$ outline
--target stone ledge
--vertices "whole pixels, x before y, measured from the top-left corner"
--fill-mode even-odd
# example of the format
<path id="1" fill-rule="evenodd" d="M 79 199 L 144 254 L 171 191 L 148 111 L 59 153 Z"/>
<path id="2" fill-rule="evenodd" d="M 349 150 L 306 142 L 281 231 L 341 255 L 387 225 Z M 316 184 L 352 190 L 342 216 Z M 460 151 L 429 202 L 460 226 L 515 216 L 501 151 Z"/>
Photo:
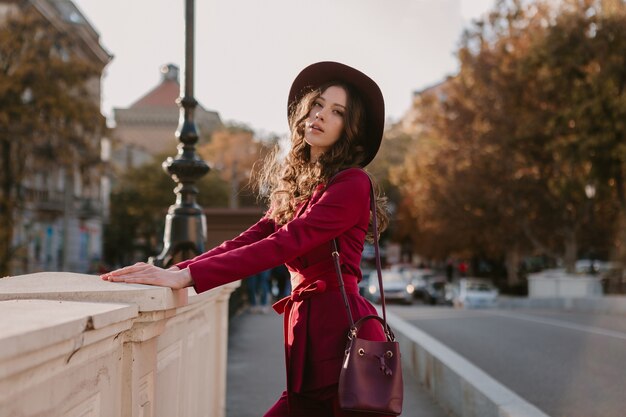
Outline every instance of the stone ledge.
<path id="1" fill-rule="evenodd" d="M 217 300 L 221 298 L 228 299 L 233 291 L 241 285 L 241 280 L 240 280 L 227 284 L 221 286 L 205 292 L 198 294 L 193 287 L 187 288 L 188 293 L 188 304 L 190 305 L 195 303 L 211 301 Z"/>
<path id="2" fill-rule="evenodd" d="M 188 289 L 177 290 L 161 287 L 139 284 L 116 283 L 104 281 L 98 276 L 64 272 L 43 272 L 0 279 L 0 300 L 37 299 L 135 304 L 140 312 L 167 310 L 184 306 L 188 303 Z"/>
<path id="3" fill-rule="evenodd" d="M 133 305 L 73 302 L 44 300 L 12 300 L 0 302 L 0 350 L 0 361 L 21 354 L 40 349 L 81 336 L 85 331 L 99 329 L 137 316 L 137 308 Z"/>

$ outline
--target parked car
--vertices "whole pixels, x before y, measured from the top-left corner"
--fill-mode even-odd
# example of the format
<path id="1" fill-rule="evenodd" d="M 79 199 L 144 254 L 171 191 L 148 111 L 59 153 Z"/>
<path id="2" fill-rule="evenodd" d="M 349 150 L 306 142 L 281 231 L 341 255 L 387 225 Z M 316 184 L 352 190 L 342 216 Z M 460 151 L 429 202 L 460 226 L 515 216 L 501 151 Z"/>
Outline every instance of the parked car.
<path id="1" fill-rule="evenodd" d="M 405 272 L 410 275 L 411 282 L 415 289 L 414 294 L 414 298 L 425 298 L 427 295 L 427 288 L 431 282 L 437 280 L 434 271 L 427 269 L 413 269 Z"/>
<path id="2" fill-rule="evenodd" d="M 445 304 L 450 304 L 449 300 L 446 296 L 448 293 L 448 285 L 445 279 L 441 278 L 432 277 L 427 279 L 423 288 L 423 297 L 424 303 L 432 305 Z"/>
<path id="3" fill-rule="evenodd" d="M 479 279 L 460 279 L 457 290 L 453 297 L 453 304 L 457 307 L 472 308 L 493 307 L 497 304 L 498 291 L 491 282 Z"/>
<path id="4" fill-rule="evenodd" d="M 385 298 L 386 302 L 391 300 L 403 302 L 407 304 L 412 304 L 414 300 L 414 288 L 406 274 L 398 271 L 386 270 L 382 271 L 382 279 L 384 288 Z M 369 282 L 367 298 L 376 303 L 380 303 L 381 301 L 380 289 L 379 288 L 377 271 L 372 271 L 369 276 Z"/>
<path id="5" fill-rule="evenodd" d="M 610 273 L 610 272 L 621 268 L 620 264 L 616 262 L 610 262 L 598 260 L 590 259 L 580 259 L 576 261 L 575 266 L 576 273 L 580 274 L 603 275 Z"/>

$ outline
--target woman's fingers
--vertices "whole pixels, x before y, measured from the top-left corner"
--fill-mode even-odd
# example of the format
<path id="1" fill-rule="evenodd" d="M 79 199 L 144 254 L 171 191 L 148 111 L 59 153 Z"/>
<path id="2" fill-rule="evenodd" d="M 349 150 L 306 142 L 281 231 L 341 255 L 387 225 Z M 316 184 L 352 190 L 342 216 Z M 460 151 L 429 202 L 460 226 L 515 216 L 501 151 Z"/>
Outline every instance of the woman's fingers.
<path id="1" fill-rule="evenodd" d="M 107 280 L 113 282 L 119 282 L 143 284 L 163 286 L 178 289 L 193 285 L 193 281 L 190 276 L 188 270 L 165 270 L 155 266 L 147 264 L 137 264 L 101 276 L 102 280 Z"/>
<path id="2" fill-rule="evenodd" d="M 134 275 L 132 276 L 124 277 L 122 282 L 131 283 L 143 284 L 156 285 L 163 285 L 163 281 L 160 277 L 156 277 L 153 275 Z"/>
<path id="3" fill-rule="evenodd" d="M 153 265 L 149 264 L 146 263 L 140 262 L 133 265 L 129 266 L 110 272 L 109 274 L 114 276 L 119 275 L 123 275 L 137 272 L 157 268 Z"/>
<path id="4" fill-rule="evenodd" d="M 145 271 L 149 271 L 158 268 L 152 265 L 146 263 L 140 262 L 133 265 L 118 269 L 102 275 L 101 274 L 101 278 L 105 280 L 111 280 L 120 281 L 113 278 L 119 277 L 123 277 L 128 275 Z"/>
<path id="5" fill-rule="evenodd" d="M 132 279 L 147 278 L 154 277 L 157 272 L 155 271 L 148 270 L 146 271 L 141 271 L 129 272 L 121 274 L 110 274 L 107 278 L 108 280 L 121 282 L 126 281 Z"/>

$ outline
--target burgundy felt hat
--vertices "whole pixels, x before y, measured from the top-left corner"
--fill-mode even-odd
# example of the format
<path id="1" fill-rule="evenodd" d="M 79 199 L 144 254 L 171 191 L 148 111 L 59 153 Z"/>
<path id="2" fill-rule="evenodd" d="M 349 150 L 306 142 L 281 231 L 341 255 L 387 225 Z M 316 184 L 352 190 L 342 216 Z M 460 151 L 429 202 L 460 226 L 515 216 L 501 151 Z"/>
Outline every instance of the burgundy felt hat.
<path id="1" fill-rule="evenodd" d="M 329 82 L 338 81 L 350 85 L 359 93 L 364 103 L 366 115 L 366 131 L 364 135 L 364 144 L 367 155 L 361 165 L 363 167 L 372 161 L 378 151 L 382 140 L 385 116 L 384 99 L 381 90 L 373 80 L 363 73 L 347 65 L 330 61 L 325 61 L 313 64 L 303 69 L 294 80 L 289 93 L 288 102 L 288 112 L 292 111 L 295 104 L 309 91 Z"/>

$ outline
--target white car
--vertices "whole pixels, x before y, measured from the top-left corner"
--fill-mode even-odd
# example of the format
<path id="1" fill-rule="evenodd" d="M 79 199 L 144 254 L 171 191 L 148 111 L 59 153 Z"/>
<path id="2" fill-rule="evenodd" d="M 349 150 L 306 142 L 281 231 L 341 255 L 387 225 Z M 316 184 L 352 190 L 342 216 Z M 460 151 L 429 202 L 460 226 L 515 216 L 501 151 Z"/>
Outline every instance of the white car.
<path id="1" fill-rule="evenodd" d="M 459 282 L 458 288 L 454 295 L 453 305 L 457 307 L 472 308 L 495 307 L 497 303 L 498 291 L 489 281 L 477 279 L 461 279 Z"/>
<path id="2" fill-rule="evenodd" d="M 382 270 L 382 275 L 385 297 L 386 301 L 392 300 L 399 301 L 409 304 L 413 303 L 414 298 L 413 294 L 415 289 L 407 275 L 401 272 L 388 270 Z M 372 271 L 369 276 L 368 298 L 374 302 L 380 303 L 381 299 L 378 281 L 377 271 Z"/>

